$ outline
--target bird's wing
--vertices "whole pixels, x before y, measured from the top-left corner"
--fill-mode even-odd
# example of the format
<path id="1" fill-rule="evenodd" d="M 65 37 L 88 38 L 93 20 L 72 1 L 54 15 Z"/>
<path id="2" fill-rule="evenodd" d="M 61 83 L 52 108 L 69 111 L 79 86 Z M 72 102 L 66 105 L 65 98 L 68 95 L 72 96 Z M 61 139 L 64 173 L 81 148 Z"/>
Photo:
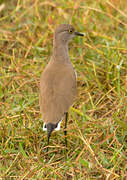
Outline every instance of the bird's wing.
<path id="1" fill-rule="evenodd" d="M 73 104 L 75 97 L 77 93 L 76 82 L 76 78 L 74 70 L 72 65 L 58 65 L 60 66 L 55 65 L 53 66 L 52 64 L 52 68 L 48 67 L 45 70 L 42 74 L 40 85 L 40 107 L 44 122 L 49 123 L 47 122 L 51 122 L 56 123 L 60 121 L 60 120 L 64 114 L 64 113 L 68 111 L 69 107 Z"/>

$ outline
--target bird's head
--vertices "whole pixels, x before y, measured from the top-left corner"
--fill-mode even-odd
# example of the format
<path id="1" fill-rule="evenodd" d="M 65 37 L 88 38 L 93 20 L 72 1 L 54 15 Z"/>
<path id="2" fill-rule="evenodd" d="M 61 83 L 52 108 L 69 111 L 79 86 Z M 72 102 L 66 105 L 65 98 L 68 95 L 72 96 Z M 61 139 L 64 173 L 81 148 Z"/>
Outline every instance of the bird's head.
<path id="1" fill-rule="evenodd" d="M 54 36 L 54 40 L 60 42 L 65 43 L 65 44 L 69 42 L 69 40 L 70 40 L 76 36 L 84 36 L 84 34 L 77 32 L 75 30 L 73 26 L 68 24 L 62 24 L 58 26 L 55 31 Z"/>

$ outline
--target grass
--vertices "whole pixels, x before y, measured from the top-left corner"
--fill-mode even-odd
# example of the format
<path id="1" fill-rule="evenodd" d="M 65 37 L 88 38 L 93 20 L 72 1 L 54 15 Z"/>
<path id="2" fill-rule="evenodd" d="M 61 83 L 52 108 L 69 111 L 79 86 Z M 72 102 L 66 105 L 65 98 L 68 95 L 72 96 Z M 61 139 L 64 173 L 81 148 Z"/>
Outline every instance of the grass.
<path id="1" fill-rule="evenodd" d="M 49 179 L 86 180 L 99 179 L 104 180 L 123 180 L 127 178 L 127 14 L 127 7 L 125 1 L 117 0 L 104 1 L 80 0 L 76 1 L 70 0 L 68 1 L 64 0 L 58 1 L 18 0 L 8 1 L 2 0 L 0 3 L 0 178 L 7 180 L 16 179 L 20 180 L 29 179 L 34 180 Z M 64 140 L 63 129 L 59 132 L 55 132 L 52 134 L 49 151 L 50 152 L 46 153 L 46 133 L 42 131 L 42 122 L 40 113 L 38 100 L 40 75 L 48 62 L 52 53 L 52 39 L 54 30 L 57 25 L 63 23 L 71 23 L 75 27 L 77 31 L 85 33 L 85 37 L 83 39 L 76 37 L 70 44 L 70 56 L 73 63 L 78 74 L 78 96 L 74 106 L 70 108 L 69 112 L 68 135 L 68 150 L 66 154 Z"/>

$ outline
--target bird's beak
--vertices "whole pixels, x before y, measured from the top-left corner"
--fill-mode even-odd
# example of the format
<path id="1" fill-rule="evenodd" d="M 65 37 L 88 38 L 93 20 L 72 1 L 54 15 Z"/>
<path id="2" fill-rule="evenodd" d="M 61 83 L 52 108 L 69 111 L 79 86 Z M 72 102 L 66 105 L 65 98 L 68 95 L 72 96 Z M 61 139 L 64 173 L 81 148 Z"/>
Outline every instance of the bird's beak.
<path id="1" fill-rule="evenodd" d="M 80 36 L 84 36 L 84 34 L 83 33 L 75 32 L 74 33 L 75 35 Z"/>

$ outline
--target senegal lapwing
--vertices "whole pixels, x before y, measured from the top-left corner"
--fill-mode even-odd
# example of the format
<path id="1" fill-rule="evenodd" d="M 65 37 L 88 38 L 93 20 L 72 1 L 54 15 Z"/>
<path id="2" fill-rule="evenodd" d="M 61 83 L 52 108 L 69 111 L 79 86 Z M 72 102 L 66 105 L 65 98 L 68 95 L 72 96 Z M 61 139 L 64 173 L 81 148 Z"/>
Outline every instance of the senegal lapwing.
<path id="1" fill-rule="evenodd" d="M 43 129 L 45 131 L 47 131 L 48 140 L 48 144 L 49 146 L 49 141 L 51 134 L 53 130 L 59 130 L 60 128 L 60 124 L 65 114 L 65 127 L 64 131 L 66 147 L 67 145 L 67 141 L 66 136 L 67 132 L 66 130 L 67 126 L 68 112 L 69 108 L 74 102 L 77 93 L 76 74 L 72 64 L 69 57 L 68 44 L 69 40 L 70 40 L 76 36 L 83 36 L 83 34 L 75 31 L 74 27 L 72 25 L 66 24 L 60 24 L 56 29 L 54 34 L 53 43 L 53 53 L 50 60 L 48 64 L 44 70 L 41 76 L 40 83 L 40 96 L 39 101 L 40 105 L 40 109 L 42 116 L 43 122 L 44 120 Z"/>

